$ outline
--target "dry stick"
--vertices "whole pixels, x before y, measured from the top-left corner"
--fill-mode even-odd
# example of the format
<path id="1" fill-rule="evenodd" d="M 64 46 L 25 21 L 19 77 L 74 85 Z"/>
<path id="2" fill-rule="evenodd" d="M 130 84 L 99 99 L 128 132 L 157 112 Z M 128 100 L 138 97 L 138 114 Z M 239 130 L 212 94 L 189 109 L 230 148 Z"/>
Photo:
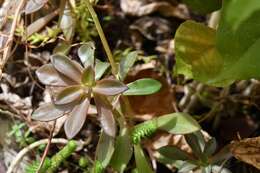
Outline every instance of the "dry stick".
<path id="1" fill-rule="evenodd" d="M 41 145 L 46 144 L 49 142 L 49 139 L 44 139 L 40 140 L 31 144 L 25 148 L 24 148 L 17 154 L 15 158 L 10 165 L 6 173 L 12 173 L 17 165 L 28 152 Z M 68 140 L 63 138 L 53 138 L 51 141 L 51 143 L 66 144 L 68 143 Z"/>
<path id="2" fill-rule="evenodd" d="M 40 164 L 36 172 L 37 173 L 39 173 L 41 168 L 42 168 L 44 162 L 46 158 L 50 147 L 51 141 L 52 137 L 53 139 L 53 134 L 56 124 L 56 119 L 53 124 L 53 126 L 51 130 L 50 131 L 50 136 L 49 136 L 47 145 L 45 149 L 42 157 L 41 160 Z"/>
<path id="3" fill-rule="evenodd" d="M 116 64 L 113 58 L 113 55 L 110 48 L 106 38 L 105 36 L 102 28 L 97 15 L 90 2 L 88 1 L 90 0 L 86 0 L 85 2 L 94 22 L 99 35 L 104 48 L 107 55 L 112 68 L 112 71 L 113 75 L 116 75 L 117 71 Z"/>
<path id="4" fill-rule="evenodd" d="M 10 53 L 13 41 L 13 39 L 17 23 L 20 11 L 21 11 L 24 5 L 26 0 L 21 0 L 15 12 L 15 14 L 12 24 L 9 36 L 8 35 L 8 40 L 7 40 L 3 54 L 3 57 L 0 63 L 0 80 L 2 77 L 2 72 L 5 65 L 9 57 L 9 53 Z"/>

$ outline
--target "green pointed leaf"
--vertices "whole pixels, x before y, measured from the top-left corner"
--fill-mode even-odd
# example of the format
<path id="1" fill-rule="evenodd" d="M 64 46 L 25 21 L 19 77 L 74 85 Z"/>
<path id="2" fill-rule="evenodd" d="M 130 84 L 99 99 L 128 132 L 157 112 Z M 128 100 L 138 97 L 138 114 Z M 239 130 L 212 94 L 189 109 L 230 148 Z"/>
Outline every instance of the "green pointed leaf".
<path id="1" fill-rule="evenodd" d="M 120 135 L 116 138 L 115 149 L 115 151 L 111 160 L 110 164 L 114 169 L 120 173 L 123 173 L 126 167 L 132 156 L 133 152 L 133 151 L 130 138 L 129 133 L 127 128 L 125 128 L 120 131 Z M 123 153 L 125 154 L 122 154 Z"/>
<path id="2" fill-rule="evenodd" d="M 85 98 L 81 103 L 75 106 L 71 112 L 70 112 L 68 117 L 64 125 L 64 129 L 67 137 L 68 139 L 72 139 L 75 135 L 76 136 L 83 126 L 85 122 L 89 106 L 89 99 L 87 98 Z"/>
<path id="3" fill-rule="evenodd" d="M 99 94 L 106 95 L 116 95 L 122 93 L 128 89 L 128 87 L 121 82 L 117 80 L 113 79 L 104 79 L 102 80 L 101 80 L 97 82 L 95 88 L 94 86 L 93 91 Z"/>
<path id="4" fill-rule="evenodd" d="M 93 66 L 88 66 L 83 72 L 81 81 L 82 83 L 83 84 L 87 86 L 93 86 L 93 85 L 95 81 L 95 78 L 94 80 L 95 76 L 94 71 L 92 67 Z"/>
<path id="5" fill-rule="evenodd" d="M 202 14 L 206 14 L 212 12 L 221 8 L 222 0 L 182 0 L 183 2 L 193 9 L 193 10 Z"/>
<path id="6" fill-rule="evenodd" d="M 114 146 L 114 138 L 108 135 L 102 131 L 100 137 L 97 147 L 96 152 L 96 160 L 97 160 L 102 164 L 103 168 L 106 168 L 108 165 L 111 159 L 115 149 Z"/>
<path id="7" fill-rule="evenodd" d="M 32 115 L 32 119 L 40 121 L 51 121 L 56 119 L 64 115 L 64 111 L 60 109 L 59 109 L 56 107 L 51 103 L 46 103 L 40 106 L 39 107 L 39 108 L 34 111 Z"/>
<path id="8" fill-rule="evenodd" d="M 182 150 L 177 147 L 173 146 L 166 146 L 161 148 L 160 149 L 159 147 L 158 152 L 165 157 L 170 159 L 173 160 L 191 160 L 192 158 L 189 154 Z"/>
<path id="9" fill-rule="evenodd" d="M 71 86 L 67 87 L 58 93 L 57 97 L 55 99 L 54 103 L 57 105 L 63 105 L 68 104 L 77 100 L 82 96 L 83 92 L 84 91 L 80 88 L 82 87 L 77 85 L 75 86 Z"/>
<path id="10" fill-rule="evenodd" d="M 109 67 L 110 65 L 109 63 L 100 61 L 99 59 L 96 59 L 95 72 L 95 80 L 99 80 L 103 75 Z"/>
<path id="11" fill-rule="evenodd" d="M 51 57 L 51 59 L 52 63 L 56 70 L 67 77 L 76 82 L 80 83 L 81 81 L 81 73 L 82 75 L 81 69 L 79 64 L 74 61 L 70 60 L 69 58 L 64 55 L 58 54 L 56 54 Z"/>
<path id="12" fill-rule="evenodd" d="M 138 56 L 138 52 L 136 51 L 134 51 L 129 53 L 121 59 L 119 66 L 119 77 L 122 82 L 125 78 L 130 69 L 134 64 Z"/>
<path id="13" fill-rule="evenodd" d="M 143 78 L 145 79 L 140 79 L 128 84 L 127 83 L 128 89 L 122 94 L 125 95 L 149 95 L 155 93 L 160 90 L 161 86 L 161 83 L 158 81 L 153 79 L 147 78 Z"/>
<path id="14" fill-rule="evenodd" d="M 92 66 L 93 68 L 94 64 L 94 57 L 95 47 L 93 42 L 86 42 L 88 43 L 84 43 L 78 50 L 78 56 L 79 56 L 81 61 L 84 66 L 85 67 Z"/>
<path id="15" fill-rule="evenodd" d="M 159 129 L 164 130 L 170 133 L 177 134 L 186 134 L 194 132 L 200 130 L 201 127 L 200 126 L 197 122 L 196 120 L 195 120 L 189 115 L 185 113 L 173 113 L 171 114 L 166 115 L 158 117 L 157 120 L 157 125 Z"/>
<path id="16" fill-rule="evenodd" d="M 151 167 L 151 166 L 148 162 L 146 157 L 140 145 L 134 145 L 134 152 L 135 158 L 137 169 L 138 172 L 141 173 L 154 173 L 154 172 Z"/>

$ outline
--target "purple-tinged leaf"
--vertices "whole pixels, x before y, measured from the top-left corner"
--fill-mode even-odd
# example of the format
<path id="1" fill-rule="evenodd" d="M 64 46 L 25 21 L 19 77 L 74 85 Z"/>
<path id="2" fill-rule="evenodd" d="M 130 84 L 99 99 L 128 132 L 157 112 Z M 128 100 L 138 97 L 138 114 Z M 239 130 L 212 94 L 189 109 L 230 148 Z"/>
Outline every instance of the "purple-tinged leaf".
<path id="1" fill-rule="evenodd" d="M 33 13 L 41 9 L 48 1 L 49 0 L 29 0 L 26 4 L 25 8 L 24 10 L 26 15 Z"/>
<path id="2" fill-rule="evenodd" d="M 32 119 L 42 121 L 51 121 L 56 119 L 64 115 L 64 111 L 60 109 L 59 109 L 52 103 L 46 103 L 42 105 L 39 108 L 34 111 L 32 115 Z"/>
<path id="3" fill-rule="evenodd" d="M 76 66 L 76 62 L 71 60 L 67 57 L 63 55 L 58 54 L 54 54 L 51 59 L 54 66 L 56 70 L 63 74 L 74 81 L 80 83 L 81 81 L 81 70 L 77 64 Z"/>
<path id="4" fill-rule="evenodd" d="M 44 85 L 59 86 L 66 86 L 71 84 L 75 84 L 76 83 L 65 76 L 56 71 L 52 64 L 46 64 L 39 68 L 36 72 L 36 74 L 41 83 L 46 84 Z"/>
<path id="5" fill-rule="evenodd" d="M 98 114 L 100 118 L 100 122 L 102 127 L 103 128 L 105 133 L 110 136 L 115 137 L 116 131 L 116 124 L 112 111 L 112 107 L 107 98 L 103 96 L 98 94 L 94 94 L 94 98 L 96 105 Z"/>
<path id="6" fill-rule="evenodd" d="M 82 78 L 81 80 L 82 84 L 83 84 L 87 86 L 92 86 L 94 84 L 95 80 L 95 76 L 93 68 L 90 66 L 88 66 L 83 72 Z"/>
<path id="7" fill-rule="evenodd" d="M 106 95 L 110 95 L 108 96 L 115 95 L 122 93 L 128 89 L 128 87 L 124 84 L 121 82 L 117 80 L 111 79 L 104 79 L 99 81 L 95 84 L 97 85 L 93 88 L 93 91 L 99 94 Z"/>
<path id="8" fill-rule="evenodd" d="M 58 93 L 58 94 L 54 102 L 57 105 L 63 105 L 68 104 L 75 101 L 81 97 L 83 95 L 84 91 L 83 91 L 81 86 L 77 85 L 75 86 L 71 86 L 67 87 Z"/>
<path id="9" fill-rule="evenodd" d="M 73 109 L 72 112 L 70 112 L 69 116 L 64 125 L 64 129 L 67 137 L 70 139 L 74 137 L 80 131 L 83 126 L 85 122 L 88 111 L 89 105 L 89 99 L 87 98 L 85 98 L 82 102 Z"/>

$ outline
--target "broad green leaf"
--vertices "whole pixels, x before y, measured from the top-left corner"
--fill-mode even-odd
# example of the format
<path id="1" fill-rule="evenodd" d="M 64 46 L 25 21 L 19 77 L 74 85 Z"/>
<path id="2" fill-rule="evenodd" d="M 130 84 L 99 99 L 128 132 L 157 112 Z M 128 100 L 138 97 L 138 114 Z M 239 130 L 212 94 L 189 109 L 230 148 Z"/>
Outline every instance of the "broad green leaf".
<path id="1" fill-rule="evenodd" d="M 195 120 L 189 115 L 185 113 L 174 113 L 162 116 L 161 116 L 157 118 L 157 125 L 159 129 L 164 130 L 170 133 L 177 134 L 186 134 L 194 132 L 200 130 L 201 127 L 200 126 L 197 122 L 196 120 Z"/>
<path id="2" fill-rule="evenodd" d="M 173 160 L 191 160 L 192 158 L 189 154 L 175 146 L 166 146 L 161 148 L 160 149 L 159 147 L 158 152 L 165 157 L 170 159 Z"/>
<path id="3" fill-rule="evenodd" d="M 110 96 L 115 95 L 122 93 L 128 89 L 128 87 L 121 82 L 117 80 L 113 79 L 103 79 L 97 82 L 95 88 L 94 86 L 93 91 L 99 94 L 106 95 Z"/>
<path id="4" fill-rule="evenodd" d="M 259 20 L 260 14 L 260 6 L 258 0 L 250 0 L 246 2 L 243 0 L 231 0 L 227 1 L 223 1 L 222 13 L 219 26 L 216 32 L 213 30 L 201 24 L 189 21 L 183 23 L 177 31 L 175 38 L 176 48 L 176 58 L 181 59 L 187 64 L 191 66 L 194 79 L 198 80 L 207 84 L 218 86 L 225 86 L 230 84 L 237 80 L 243 80 L 260 77 L 260 62 L 258 57 L 260 53 L 260 31 L 258 27 L 260 24 Z M 242 9 L 241 15 L 236 15 L 237 11 L 233 9 Z"/>
<path id="5" fill-rule="evenodd" d="M 82 96 L 83 92 L 84 91 L 80 88 L 82 87 L 77 85 L 75 86 L 70 86 L 65 88 L 58 93 L 56 98 L 55 99 L 54 103 L 57 105 L 65 105 L 77 100 Z"/>
<path id="6" fill-rule="evenodd" d="M 154 172 L 151 167 L 151 166 L 148 162 L 146 157 L 140 145 L 134 145 L 134 152 L 135 158 L 137 169 L 138 172 L 141 173 L 154 173 Z"/>
<path id="7" fill-rule="evenodd" d="M 88 98 L 85 98 L 81 103 L 74 107 L 72 111 L 70 112 L 66 121 L 64 125 L 64 128 L 67 138 L 71 139 L 72 138 L 75 136 L 76 136 L 83 126 L 85 122 L 89 106 L 89 102 Z"/>
<path id="8" fill-rule="evenodd" d="M 97 160 L 102 164 L 103 168 L 106 168 L 108 165 L 111 159 L 115 149 L 114 146 L 114 138 L 108 135 L 102 131 L 100 136 L 98 144 L 96 150 L 96 160 Z"/>
<path id="9" fill-rule="evenodd" d="M 63 33 L 66 40 L 67 41 L 71 41 L 74 35 L 75 31 L 75 22 L 76 22 L 73 15 L 72 10 L 71 10 L 69 5 L 67 4 L 69 3 L 67 3 L 64 10 L 61 18 L 60 23 L 59 25 Z"/>
<path id="10" fill-rule="evenodd" d="M 133 150 L 128 130 L 127 128 L 123 128 L 120 132 L 120 134 L 116 139 L 115 147 L 115 151 L 111 160 L 110 164 L 114 169 L 120 173 L 123 173 L 126 167 L 132 156 Z"/>
<path id="11" fill-rule="evenodd" d="M 72 84 L 76 84 L 76 83 L 65 76 L 59 73 L 55 69 L 52 64 L 46 64 L 42 66 L 36 71 L 36 74 L 41 83 L 42 83 L 46 85 L 57 86 L 66 86 Z"/>
<path id="12" fill-rule="evenodd" d="M 46 103 L 42 105 L 39 108 L 34 111 L 32 115 L 32 119 L 42 121 L 51 121 L 56 119 L 64 115 L 64 111 L 59 109 L 56 108 L 58 107 L 56 107 L 51 103 Z"/>
<path id="13" fill-rule="evenodd" d="M 95 79 L 95 74 L 93 73 L 95 73 L 92 67 L 93 66 L 88 66 L 83 72 L 81 81 L 82 83 L 83 84 L 87 86 L 92 86 L 94 84 L 95 80 L 94 77 Z"/>
<path id="14" fill-rule="evenodd" d="M 145 79 L 140 79 L 128 84 L 127 83 L 128 89 L 122 94 L 125 95 L 149 95 L 155 93 L 160 90 L 161 86 L 161 83 L 158 81 L 153 79 L 147 78 L 143 78 Z"/>
<path id="15" fill-rule="evenodd" d="M 82 75 L 81 69 L 79 64 L 74 61 L 70 60 L 69 58 L 64 55 L 58 54 L 56 54 L 51 57 L 51 59 L 52 63 L 56 70 L 67 77 L 76 82 L 80 83 L 81 81 L 81 73 Z"/>
<path id="16" fill-rule="evenodd" d="M 121 59 L 119 66 L 119 74 L 118 72 L 120 80 L 123 81 L 125 78 L 130 69 L 134 64 L 138 56 L 138 52 L 136 51 L 134 51 L 129 53 Z"/>
<path id="17" fill-rule="evenodd" d="M 78 50 L 78 56 L 79 56 L 81 61 L 84 66 L 85 67 L 92 66 L 93 68 L 94 64 L 94 57 L 95 47 L 93 42 L 86 42 L 88 43 L 84 43 Z"/>
<path id="18" fill-rule="evenodd" d="M 109 63 L 100 61 L 99 59 L 96 59 L 95 70 L 95 80 L 99 80 L 103 75 L 109 67 L 110 65 Z"/>
<path id="19" fill-rule="evenodd" d="M 113 114 L 112 110 L 112 106 L 111 105 L 107 99 L 107 98 L 102 95 L 101 95 L 94 93 L 94 98 L 97 109 L 97 110 L 99 117 L 101 125 L 101 126 L 104 130 L 105 131 L 103 132 L 112 137 L 115 137 L 116 133 L 116 123 Z"/>
<path id="20" fill-rule="evenodd" d="M 212 12 L 221 8 L 222 0 L 181 0 L 185 3 L 195 11 L 200 13 L 204 14 Z"/>

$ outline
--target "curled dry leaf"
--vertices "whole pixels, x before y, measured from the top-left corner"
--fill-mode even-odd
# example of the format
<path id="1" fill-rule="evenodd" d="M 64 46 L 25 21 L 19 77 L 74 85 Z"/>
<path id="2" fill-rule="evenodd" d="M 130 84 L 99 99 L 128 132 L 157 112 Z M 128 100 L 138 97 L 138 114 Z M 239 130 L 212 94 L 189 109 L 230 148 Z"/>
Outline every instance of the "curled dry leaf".
<path id="1" fill-rule="evenodd" d="M 230 150 L 235 158 L 242 161 L 254 166 L 255 167 L 260 170 L 260 137 L 256 137 L 254 138 L 250 138 L 244 139 L 240 141 L 233 141 L 230 146 Z"/>

